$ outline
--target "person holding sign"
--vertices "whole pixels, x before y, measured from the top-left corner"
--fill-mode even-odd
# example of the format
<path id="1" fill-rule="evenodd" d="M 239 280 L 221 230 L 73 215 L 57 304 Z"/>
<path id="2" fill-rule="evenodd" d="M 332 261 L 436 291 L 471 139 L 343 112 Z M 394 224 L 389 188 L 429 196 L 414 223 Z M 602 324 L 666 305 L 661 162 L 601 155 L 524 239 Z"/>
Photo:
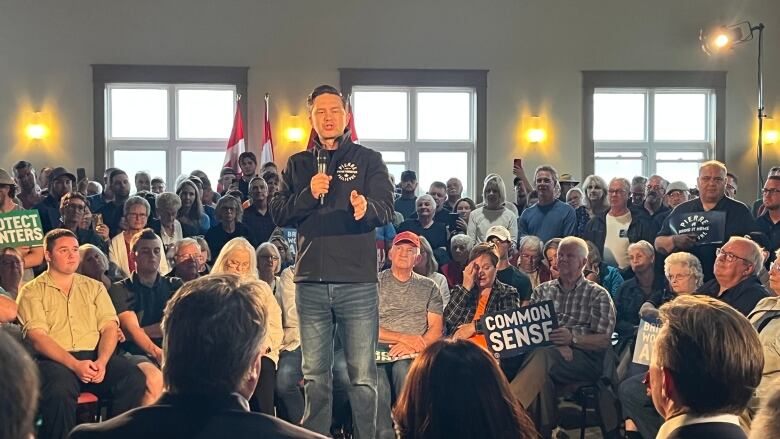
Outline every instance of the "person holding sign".
<path id="1" fill-rule="evenodd" d="M 744 204 L 725 195 L 727 167 L 719 161 L 707 161 L 700 166 L 697 184 L 701 197 L 683 203 L 677 206 L 664 223 L 655 241 L 656 250 L 665 255 L 678 251 L 688 251 L 700 260 L 704 271 L 705 281 L 712 279 L 717 246 L 734 236 L 743 236 L 757 230 L 756 224 L 748 208 Z"/>
<path id="2" fill-rule="evenodd" d="M 531 304 L 549 300 L 553 301 L 559 325 L 549 336 L 555 346 L 538 348 L 526 356 L 516 376 L 511 381 L 511 387 L 514 394 L 529 411 L 543 437 L 548 437 L 554 426 L 556 406 L 555 386 L 581 382 L 593 382 L 601 376 L 605 351 L 611 348 L 611 337 L 616 321 L 616 310 L 609 293 L 596 283 L 583 278 L 583 270 L 587 262 L 588 248 L 584 240 L 571 236 L 562 239 L 557 251 L 559 278 L 539 285 L 531 295 Z M 607 425 L 607 431 L 612 431 L 612 426 Z"/>
<path id="3" fill-rule="evenodd" d="M 517 308 L 521 306 L 521 299 L 515 288 L 496 280 L 497 266 L 499 259 L 495 251 L 495 246 L 488 243 L 482 243 L 477 245 L 472 249 L 469 260 L 463 274 L 463 283 L 451 289 L 450 301 L 444 311 L 444 316 L 447 335 L 451 335 L 455 339 L 467 339 L 477 344 L 487 350 L 487 345 L 484 335 L 477 329 L 477 323 L 484 314 Z"/>
<path id="4" fill-rule="evenodd" d="M 394 239 L 388 256 L 392 262 L 391 268 L 379 273 L 379 350 L 382 350 L 383 344 L 389 345 L 389 361 L 378 365 L 378 405 L 376 437 L 392 439 L 395 435 L 390 414 L 392 399 L 392 395 L 398 396 L 401 392 L 413 357 L 417 356 L 425 347 L 442 336 L 443 322 L 442 315 L 443 309 L 442 298 L 438 285 L 432 280 L 413 271 L 415 264 L 420 257 L 420 238 L 412 232 L 400 232 Z"/>
<path id="5" fill-rule="evenodd" d="M 17 190 L 16 183 L 4 169 L 0 168 L 0 214 L 15 212 L 19 213 L 28 218 L 30 217 L 30 212 L 22 213 L 18 211 L 24 211 L 14 200 Z M 39 245 L 14 245 L 8 242 L 3 245 L 6 246 L 14 247 L 21 253 L 24 263 L 24 267 L 28 267 L 24 274 L 24 280 L 31 280 L 34 276 L 31 268 L 38 266 L 43 262 L 44 256 L 43 248 Z M 40 240 L 42 230 L 40 219 L 34 219 L 37 223 L 37 227 L 25 228 L 38 234 L 38 240 Z M 13 226 L 11 230 L 16 229 Z"/>

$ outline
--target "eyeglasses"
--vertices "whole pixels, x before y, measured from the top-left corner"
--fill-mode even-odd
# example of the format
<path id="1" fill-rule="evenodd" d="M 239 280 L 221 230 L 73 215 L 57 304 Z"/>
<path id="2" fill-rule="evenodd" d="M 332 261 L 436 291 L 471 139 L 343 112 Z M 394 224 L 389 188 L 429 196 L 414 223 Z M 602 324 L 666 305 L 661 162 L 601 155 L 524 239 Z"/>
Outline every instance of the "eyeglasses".
<path id="1" fill-rule="evenodd" d="M 682 274 L 668 275 L 667 278 L 670 282 L 683 281 L 688 279 L 691 277 L 691 273 L 687 273 L 689 274 Z"/>
<path id="2" fill-rule="evenodd" d="M 621 189 L 617 189 L 613 190 L 611 189 L 606 192 L 610 195 L 615 195 L 619 194 L 626 193 L 626 191 Z"/>
<path id="3" fill-rule="evenodd" d="M 188 253 L 190 254 L 175 255 L 174 257 L 177 261 L 182 262 L 189 260 L 194 260 L 192 261 L 200 262 L 202 255 L 199 253 Z"/>
<path id="4" fill-rule="evenodd" d="M 280 258 L 274 255 L 261 255 L 260 254 L 259 259 L 269 259 L 273 261 L 277 261 L 281 259 Z"/>
<path id="5" fill-rule="evenodd" d="M 646 189 L 651 190 L 664 190 L 664 187 L 660 185 L 648 185 L 647 184 Z"/>
<path id="6" fill-rule="evenodd" d="M 736 260 L 740 260 L 747 265 L 752 265 L 752 262 L 745 258 L 740 257 L 732 253 L 724 251 L 719 247 L 716 251 L 716 257 L 725 259 L 729 263 L 735 262 Z"/>
<path id="7" fill-rule="evenodd" d="M 75 204 L 71 204 L 69 203 L 64 206 L 65 208 L 78 211 L 84 211 L 86 207 L 85 205 Z"/>
<path id="8" fill-rule="evenodd" d="M 125 216 L 130 219 L 134 218 L 137 219 L 147 218 L 149 214 L 145 213 L 127 213 Z"/>
<path id="9" fill-rule="evenodd" d="M 765 195 L 769 195 L 771 196 L 780 193 L 780 189 L 769 188 L 765 188 L 763 189 L 762 190 L 762 194 Z"/>
<path id="10" fill-rule="evenodd" d="M 244 270 L 248 269 L 250 265 L 249 262 L 240 262 L 233 260 L 226 260 L 225 264 L 227 268 Z"/>

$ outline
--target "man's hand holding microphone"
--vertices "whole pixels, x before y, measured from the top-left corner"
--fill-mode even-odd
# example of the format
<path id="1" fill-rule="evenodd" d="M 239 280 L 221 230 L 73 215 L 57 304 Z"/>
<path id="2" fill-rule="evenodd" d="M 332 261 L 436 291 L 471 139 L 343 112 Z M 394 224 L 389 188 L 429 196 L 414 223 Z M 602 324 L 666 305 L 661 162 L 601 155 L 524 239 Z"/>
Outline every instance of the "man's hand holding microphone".
<path id="1" fill-rule="evenodd" d="M 310 189 L 312 196 L 320 200 L 320 205 L 324 205 L 324 196 L 329 192 L 329 186 L 332 176 L 326 175 L 327 167 L 327 160 L 323 152 L 320 152 L 317 157 L 317 163 L 318 173 L 313 176 L 310 182 Z M 367 209 L 367 202 L 366 198 L 353 189 L 350 194 L 350 202 L 354 210 L 354 219 L 357 221 L 364 217 Z"/>

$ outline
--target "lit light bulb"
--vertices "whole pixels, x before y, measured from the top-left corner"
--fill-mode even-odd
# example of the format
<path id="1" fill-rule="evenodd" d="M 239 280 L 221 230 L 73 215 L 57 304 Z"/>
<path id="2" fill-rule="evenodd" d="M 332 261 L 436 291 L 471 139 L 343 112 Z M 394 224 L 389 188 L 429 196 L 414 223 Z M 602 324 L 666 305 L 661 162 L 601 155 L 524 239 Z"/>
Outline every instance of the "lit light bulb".
<path id="1" fill-rule="evenodd" d="M 717 35 L 714 41 L 716 47 L 721 48 L 725 47 L 729 43 L 729 39 L 728 35 L 722 34 L 718 34 L 720 35 Z"/>
<path id="2" fill-rule="evenodd" d="M 288 140 L 291 142 L 299 142 L 303 140 L 304 132 L 302 128 L 293 127 L 289 128 L 288 128 L 286 132 Z"/>
<path id="3" fill-rule="evenodd" d="M 546 134 L 544 130 L 542 129 L 531 129 L 528 133 L 528 137 L 529 141 L 533 143 L 537 143 L 543 141 L 545 138 Z"/>
<path id="4" fill-rule="evenodd" d="M 40 140 L 45 136 L 47 131 L 45 126 L 41 124 L 31 124 L 26 127 L 26 133 L 29 138 L 36 140 Z"/>
<path id="5" fill-rule="evenodd" d="M 764 143 L 769 144 L 773 144 L 777 143 L 779 135 L 777 130 L 767 130 L 763 135 L 763 139 Z"/>

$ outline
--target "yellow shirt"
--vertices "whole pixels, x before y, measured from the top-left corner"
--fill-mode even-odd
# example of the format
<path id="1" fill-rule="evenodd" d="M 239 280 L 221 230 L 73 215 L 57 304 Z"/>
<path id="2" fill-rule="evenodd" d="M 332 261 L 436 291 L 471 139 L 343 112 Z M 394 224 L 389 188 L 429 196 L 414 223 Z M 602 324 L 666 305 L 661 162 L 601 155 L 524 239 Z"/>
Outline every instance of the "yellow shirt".
<path id="1" fill-rule="evenodd" d="M 23 326 L 24 334 L 34 329 L 41 329 L 61 347 L 68 352 L 96 350 L 100 336 L 100 330 L 111 322 L 119 323 L 115 309 L 103 284 L 80 274 L 75 274 L 69 295 L 67 296 L 59 289 L 47 271 L 28 283 L 21 289 L 17 298 L 18 308 L 18 317 Z"/>

